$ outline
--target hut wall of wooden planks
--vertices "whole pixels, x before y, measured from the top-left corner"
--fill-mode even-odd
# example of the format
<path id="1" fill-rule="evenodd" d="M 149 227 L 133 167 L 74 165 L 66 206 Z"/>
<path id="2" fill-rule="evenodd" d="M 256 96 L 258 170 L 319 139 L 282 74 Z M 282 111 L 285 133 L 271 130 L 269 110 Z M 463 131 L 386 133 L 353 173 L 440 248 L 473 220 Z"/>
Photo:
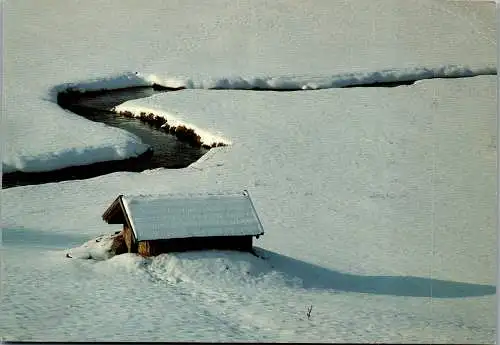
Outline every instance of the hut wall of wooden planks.
<path id="1" fill-rule="evenodd" d="M 216 236 L 212 237 L 199 237 L 159 240 L 147 240 L 138 242 L 137 251 L 141 256 L 154 256 L 162 253 L 175 252 L 183 252 L 187 251 L 216 249 L 219 250 L 234 250 L 251 252 L 252 248 L 252 236 Z"/>
<path id="2" fill-rule="evenodd" d="M 131 228 L 126 224 L 124 224 L 123 229 L 123 233 L 125 242 L 129 253 L 137 253 L 137 241 L 133 232 Z"/>

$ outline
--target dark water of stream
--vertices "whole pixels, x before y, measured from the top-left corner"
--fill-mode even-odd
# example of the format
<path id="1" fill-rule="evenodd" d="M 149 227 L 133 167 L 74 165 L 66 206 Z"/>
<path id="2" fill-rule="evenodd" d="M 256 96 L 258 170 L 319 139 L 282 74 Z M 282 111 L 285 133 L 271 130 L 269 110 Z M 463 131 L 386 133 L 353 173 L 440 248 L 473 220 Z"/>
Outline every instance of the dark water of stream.
<path id="1" fill-rule="evenodd" d="M 18 186 L 90 178 L 118 171 L 127 171 L 140 172 L 148 169 L 163 168 L 173 169 L 186 167 L 197 160 L 209 150 L 202 148 L 195 148 L 186 143 L 180 141 L 174 136 L 159 130 L 137 119 L 118 116 L 111 111 L 112 108 L 128 100 L 147 97 L 157 93 L 153 88 L 135 88 L 109 91 L 105 92 L 83 94 L 79 95 L 77 100 L 72 100 L 71 104 L 60 104 L 64 108 L 88 119 L 123 129 L 139 137 L 142 141 L 150 146 L 152 150 L 138 157 L 125 160 L 104 162 L 88 165 L 71 167 L 47 172 L 33 173 L 14 172 L 2 175 L 2 188 L 6 188 Z"/>

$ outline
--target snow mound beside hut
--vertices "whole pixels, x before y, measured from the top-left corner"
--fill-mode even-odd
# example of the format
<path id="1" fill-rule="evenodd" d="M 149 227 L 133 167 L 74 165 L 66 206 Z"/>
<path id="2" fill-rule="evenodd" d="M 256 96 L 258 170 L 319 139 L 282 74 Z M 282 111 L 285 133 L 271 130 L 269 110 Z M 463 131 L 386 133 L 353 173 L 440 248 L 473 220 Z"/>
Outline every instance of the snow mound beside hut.
<path id="1" fill-rule="evenodd" d="M 102 260 L 106 260 L 116 255 L 125 253 L 127 250 L 121 231 L 118 231 L 113 234 L 104 234 L 86 242 L 82 245 L 78 247 L 70 249 L 66 254 L 66 257 L 71 258 Z"/>
<path id="2" fill-rule="evenodd" d="M 237 286 L 241 288 L 272 286 L 299 286 L 303 283 L 294 277 L 290 277 L 277 270 L 266 260 L 245 252 L 213 250 L 163 254 L 150 259 L 145 267 L 154 281 L 170 283 L 188 283 L 217 289 L 221 286 Z"/>

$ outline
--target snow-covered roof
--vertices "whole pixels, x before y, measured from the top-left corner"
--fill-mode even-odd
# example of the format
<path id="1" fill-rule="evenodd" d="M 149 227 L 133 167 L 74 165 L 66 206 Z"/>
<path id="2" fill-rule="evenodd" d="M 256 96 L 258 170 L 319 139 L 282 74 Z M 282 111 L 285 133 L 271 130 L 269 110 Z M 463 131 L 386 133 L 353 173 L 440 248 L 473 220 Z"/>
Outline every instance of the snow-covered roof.
<path id="1" fill-rule="evenodd" d="M 191 194 L 135 195 L 126 195 L 120 197 L 137 240 L 150 240 L 195 237 L 262 235 L 264 232 L 247 191 L 237 193 L 215 194 Z"/>

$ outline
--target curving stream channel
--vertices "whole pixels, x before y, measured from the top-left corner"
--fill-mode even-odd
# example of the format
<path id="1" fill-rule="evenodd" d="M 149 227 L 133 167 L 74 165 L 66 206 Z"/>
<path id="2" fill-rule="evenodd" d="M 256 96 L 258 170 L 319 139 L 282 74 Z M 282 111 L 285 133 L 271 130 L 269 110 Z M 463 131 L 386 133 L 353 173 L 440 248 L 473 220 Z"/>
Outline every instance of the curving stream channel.
<path id="1" fill-rule="evenodd" d="M 159 92 L 166 92 L 156 90 L 151 87 L 138 87 L 136 88 L 121 89 L 102 92 L 90 92 L 81 94 L 69 100 L 59 97 L 58 102 L 60 106 L 92 121 L 100 122 L 123 129 L 138 136 L 142 141 L 150 146 L 152 150 L 145 153 L 138 157 L 124 160 L 101 162 L 83 166 L 75 166 L 47 172 L 28 173 L 18 172 L 3 174 L 2 179 L 2 188 L 6 188 L 25 185 L 38 184 L 90 178 L 118 171 L 140 172 L 148 169 L 163 168 L 184 168 L 196 161 L 209 150 L 205 148 L 196 148 L 184 142 L 179 141 L 176 137 L 159 130 L 137 119 L 118 116 L 111 111 L 113 107 L 129 100 L 147 97 Z"/>
<path id="2" fill-rule="evenodd" d="M 195 147 L 185 142 L 179 140 L 175 136 L 160 130 L 136 118 L 118 116 L 110 109 L 128 100 L 147 97 L 160 92 L 180 91 L 185 87 L 173 88 L 154 84 L 150 87 L 135 87 L 105 91 L 94 91 L 67 95 L 59 94 L 58 103 L 61 107 L 93 121 L 100 122 L 123 129 L 134 134 L 151 147 L 151 150 L 138 157 L 124 160 L 108 161 L 82 166 L 75 166 L 47 172 L 28 173 L 22 172 L 7 173 L 2 175 L 2 188 L 6 188 L 25 185 L 58 182 L 67 180 L 84 179 L 119 171 L 141 172 L 148 169 L 163 168 L 184 168 L 196 161 L 208 151 L 208 147 Z M 374 82 L 342 86 L 342 88 L 375 87 L 395 87 L 413 85 L 417 80 L 440 78 L 431 75 L 431 77 L 389 82 Z M 276 91 L 287 92 L 294 91 L 311 92 L 299 88 L 285 89 L 265 89 L 255 88 L 251 91 Z M 472 76 L 445 76 L 441 78 L 463 78 Z"/>

